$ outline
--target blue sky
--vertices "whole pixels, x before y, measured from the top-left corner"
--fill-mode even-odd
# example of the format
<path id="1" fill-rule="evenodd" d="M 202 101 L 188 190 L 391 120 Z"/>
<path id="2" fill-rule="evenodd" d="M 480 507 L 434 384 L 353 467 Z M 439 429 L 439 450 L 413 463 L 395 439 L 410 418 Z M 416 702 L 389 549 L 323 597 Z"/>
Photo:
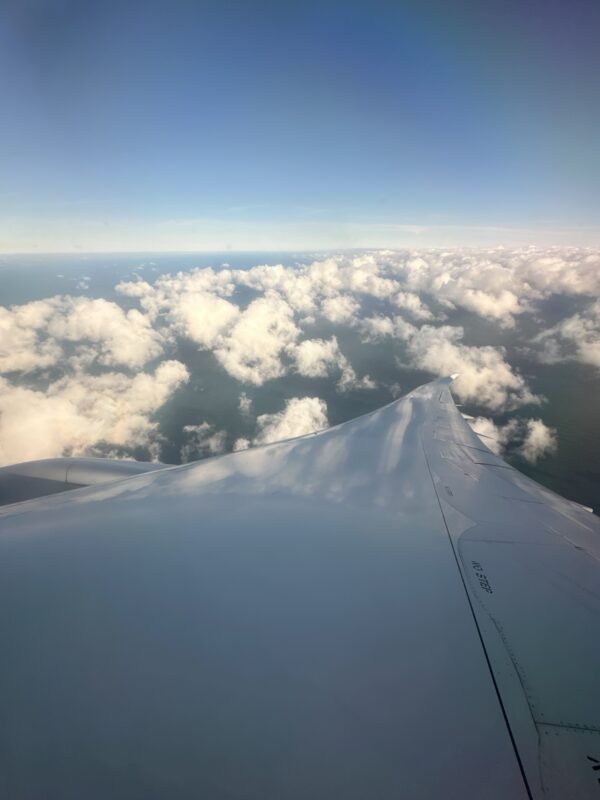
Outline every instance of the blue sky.
<path id="1" fill-rule="evenodd" d="M 0 251 L 273 249 L 432 244 L 599 243 L 600 179 L 599 133 L 600 5 L 596 2 L 513 2 L 509 0 L 466 2 L 284 2 L 167 2 L 7 0 L 0 13 Z"/>

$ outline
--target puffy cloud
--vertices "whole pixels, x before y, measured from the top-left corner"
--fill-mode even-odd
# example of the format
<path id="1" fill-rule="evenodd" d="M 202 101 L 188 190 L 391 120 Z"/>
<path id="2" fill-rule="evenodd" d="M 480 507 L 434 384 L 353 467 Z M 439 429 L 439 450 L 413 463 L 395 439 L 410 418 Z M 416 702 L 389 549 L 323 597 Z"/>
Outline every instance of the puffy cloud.
<path id="1" fill-rule="evenodd" d="M 183 427 L 183 431 L 186 435 L 187 440 L 180 450 L 180 457 L 181 463 L 187 463 L 203 457 L 220 454 L 225 451 L 227 435 L 226 431 L 222 430 L 217 430 L 209 423 L 205 421 L 197 425 L 187 425 Z"/>
<path id="2" fill-rule="evenodd" d="M 278 286 L 287 273 L 282 269 L 263 267 L 235 273 L 227 269 L 216 272 L 210 268 L 159 278 L 153 286 L 140 281 L 120 283 L 117 288 L 121 293 L 131 297 L 138 297 L 142 306 L 150 317 L 158 321 L 161 316 L 173 332 L 191 339 L 205 349 L 210 349 L 224 369 L 237 380 L 260 385 L 268 380 L 282 376 L 287 369 L 281 358 L 287 347 L 299 337 L 300 330 L 295 324 L 293 307 L 271 286 Z M 236 283 L 254 286 L 260 279 L 266 288 L 264 295 L 254 300 L 243 310 L 225 297 L 233 293 Z"/>
<path id="3" fill-rule="evenodd" d="M 240 285 L 249 287 L 263 293 L 271 291 L 277 292 L 295 312 L 309 314 L 316 309 L 316 295 L 314 282 L 305 269 L 293 267 L 286 267 L 280 264 L 271 266 L 256 266 L 251 269 L 237 271 L 233 273 L 235 281 Z"/>
<path id="4" fill-rule="evenodd" d="M 534 465 L 539 459 L 548 454 L 554 452 L 557 448 L 557 442 L 555 429 L 547 427 L 541 419 L 530 419 L 526 421 L 526 431 L 524 439 L 520 449 L 521 455 L 528 461 Z"/>
<path id="5" fill-rule="evenodd" d="M 600 368 L 600 300 L 600 253 L 581 249 L 498 248 L 473 250 L 374 251 L 366 253 L 343 253 L 292 265 L 259 265 L 250 269 L 206 268 L 156 276 L 154 282 L 137 278 L 117 285 L 123 304 L 84 297 L 59 296 L 0 310 L 0 373 L 36 373 L 20 378 L 26 407 L 34 403 L 37 395 L 56 405 L 57 420 L 78 386 L 86 385 L 94 398 L 100 386 L 86 381 L 106 379 L 106 398 L 121 396 L 119 386 L 130 386 L 133 377 L 113 372 L 118 366 L 135 373 L 183 337 L 212 352 L 222 368 L 237 380 L 257 386 L 294 371 L 308 378 L 330 376 L 340 392 L 376 385 L 368 375 L 359 377 L 330 332 L 330 326 L 351 326 L 368 343 L 392 336 L 402 352 L 402 364 L 438 375 L 460 373 L 454 388 L 460 399 L 488 407 L 493 412 L 539 401 L 510 362 L 510 350 L 488 345 L 475 346 L 469 326 L 470 314 L 476 314 L 507 330 L 519 324 L 521 315 L 531 312 L 526 326 L 543 324 L 544 302 L 554 294 L 579 297 L 577 314 L 572 309 L 547 331 L 539 329 L 528 344 L 546 361 L 573 359 Z M 97 404 L 93 413 L 84 411 L 84 399 L 73 400 L 73 444 L 67 435 L 57 434 L 57 442 L 89 451 L 93 437 L 127 448 L 136 437 L 115 434 Z M 140 411 L 139 442 L 156 442 L 149 411 Z M 204 442 L 218 431 L 187 430 L 190 447 L 195 440 L 201 452 L 211 449 Z M 453 309 L 468 311 L 464 327 L 440 323 Z M 22 386 L 46 378 L 41 371 L 50 369 L 53 382 L 45 393 Z M 78 433 L 78 420 L 99 418 L 103 424 L 90 423 L 89 437 Z M 303 339 L 303 330 L 308 324 L 318 325 L 321 338 Z M 93 362 L 95 374 L 104 369 L 105 375 L 84 375 Z M 16 387 L 7 383 L 10 396 Z"/>
<path id="6" fill-rule="evenodd" d="M 307 315 L 317 311 L 334 323 L 356 321 L 360 297 L 370 297 L 391 302 L 412 314 L 415 319 L 429 320 L 431 312 L 423 302 L 422 295 L 429 295 L 440 303 L 464 308 L 508 327 L 513 326 L 517 316 L 531 309 L 534 303 L 554 293 L 597 296 L 600 292 L 600 253 L 578 248 L 542 249 L 529 247 L 514 250 L 501 248 L 460 250 L 382 251 L 361 254 L 329 256 L 307 265 L 260 265 L 247 270 L 201 269 L 170 276 L 161 276 L 152 287 L 144 281 L 123 282 L 116 288 L 124 294 L 140 298 L 146 311 L 154 314 L 171 306 L 179 295 L 206 292 L 224 297 L 230 296 L 238 285 L 263 293 L 276 291 L 295 312 Z"/>
<path id="7" fill-rule="evenodd" d="M 600 291 L 600 254 L 577 248 L 552 248 L 545 250 L 529 247 L 515 250 L 500 248 L 473 250 L 425 250 L 418 253 L 406 252 L 387 252 L 380 255 L 387 260 L 386 272 L 397 277 L 406 289 L 433 295 L 438 301 L 467 309 L 499 323 L 505 327 L 514 327 L 515 317 L 532 308 L 536 302 L 555 293 L 571 295 L 597 295 Z"/>
<path id="8" fill-rule="evenodd" d="M 296 361 L 297 371 L 302 375 L 308 377 L 325 377 L 333 370 L 340 370 L 340 377 L 337 384 L 338 391 L 346 392 L 356 389 L 373 389 L 378 385 L 367 375 L 359 378 L 345 356 L 341 352 L 336 337 L 333 337 L 329 340 L 316 339 L 302 341 L 290 351 Z"/>
<path id="9" fill-rule="evenodd" d="M 489 418 L 479 417 L 468 422 L 475 432 L 481 437 L 488 448 L 498 454 L 502 454 L 513 445 L 519 444 L 515 448 L 515 452 L 531 464 L 536 464 L 539 459 L 557 450 L 557 434 L 556 430 L 548 426 L 540 419 L 514 419 L 503 425 L 499 425 Z"/>
<path id="10" fill-rule="evenodd" d="M 340 351 L 336 337 L 332 337 L 330 340 L 314 339 L 301 341 L 293 350 L 297 370 L 301 375 L 309 377 L 325 377 L 333 366 L 340 368 L 345 364 L 346 360 Z"/>
<path id="11" fill-rule="evenodd" d="M 136 280 L 138 281 L 122 282 L 118 283 L 115 288 L 117 292 L 125 296 L 136 298 L 142 298 L 150 296 L 154 293 L 154 289 L 152 285 L 143 280 Z"/>
<path id="12" fill-rule="evenodd" d="M 345 323 L 347 324 L 355 321 L 356 316 L 360 308 L 360 304 L 352 295 L 346 294 L 339 294 L 334 296 L 324 298 L 321 303 L 320 312 L 324 318 L 335 324 Z"/>
<path id="13" fill-rule="evenodd" d="M 563 320 L 551 328 L 537 335 L 533 340 L 534 345 L 542 345 L 537 356 L 546 363 L 554 363 L 566 360 L 576 360 L 600 369 L 600 301 L 595 301 L 584 311 L 573 315 Z"/>
<path id="14" fill-rule="evenodd" d="M 502 290 L 495 294 L 477 289 L 466 289 L 459 299 L 455 297 L 454 304 L 461 305 L 466 309 L 473 311 L 479 315 L 499 321 L 505 327 L 514 327 L 514 315 L 522 313 L 526 308 L 512 291 Z"/>
<path id="15" fill-rule="evenodd" d="M 46 368 L 57 363 L 63 357 L 63 350 L 55 340 L 47 338 L 45 330 L 48 320 L 55 312 L 56 300 L 33 301 L 20 306 L 14 306 L 9 309 L 0 306 L 0 373 L 17 371 L 26 372 Z"/>
<path id="16" fill-rule="evenodd" d="M 369 390 L 377 388 L 378 384 L 368 374 L 359 378 L 347 360 L 342 369 L 342 373 L 338 382 L 337 387 L 339 391 L 344 392 L 355 390 Z"/>
<path id="17" fill-rule="evenodd" d="M 519 430 L 519 421 L 513 420 L 504 425 L 498 425 L 492 419 L 482 416 L 468 420 L 468 423 L 477 435 L 481 437 L 485 445 L 496 454 L 501 455 L 505 450 L 509 443 L 513 441 Z"/>
<path id="18" fill-rule="evenodd" d="M 50 299 L 0 309 L 0 372 L 29 371 L 57 364 L 64 354 L 61 342 L 82 343 L 78 356 L 80 361 L 97 359 L 99 363 L 107 366 L 122 365 L 132 368 L 140 367 L 163 352 L 162 336 L 152 328 L 150 320 L 136 309 L 125 312 L 115 303 L 100 299 L 90 299 L 85 297 L 58 296 Z"/>
<path id="19" fill-rule="evenodd" d="M 380 315 L 373 317 L 369 317 L 362 320 L 360 324 L 360 328 L 364 338 L 367 341 L 375 341 L 384 337 L 398 335 L 398 338 L 407 338 L 399 336 L 394 320 L 389 317 Z M 410 330 L 415 329 L 409 323 L 405 323 Z"/>
<path id="20" fill-rule="evenodd" d="M 389 256 L 390 270 L 401 275 L 403 284 L 410 289 L 432 295 L 440 302 L 453 307 L 462 307 L 481 316 L 495 320 L 505 327 L 514 327 L 514 316 L 529 309 L 527 298 L 540 295 L 533 291 L 530 285 L 518 278 L 518 264 L 509 263 L 501 250 L 472 252 L 454 251 L 425 251 L 416 257 L 412 254 L 394 254 Z M 519 286 L 519 293 L 515 293 L 515 286 Z"/>
<path id="21" fill-rule="evenodd" d="M 584 248 L 552 248 L 546 251 L 535 248 L 528 248 L 507 254 L 507 260 L 520 280 L 520 284 L 529 284 L 535 291 L 547 296 L 552 294 L 597 296 L 600 292 L 600 252 L 591 252 Z"/>
<path id="22" fill-rule="evenodd" d="M 464 333 L 462 327 L 441 326 L 437 328 L 430 326 L 424 326 L 413 334 L 408 341 L 408 351 L 413 365 L 440 376 L 459 373 L 453 385 L 453 391 L 464 401 L 480 404 L 495 410 L 512 409 L 522 405 L 540 402 L 540 398 L 531 393 L 522 376 L 515 372 L 505 359 L 503 349 L 489 346 L 478 347 L 464 345 L 461 341 Z"/>
<path id="23" fill-rule="evenodd" d="M 461 326 L 438 326 L 425 325 L 419 328 L 400 318 L 373 317 L 363 321 L 362 330 L 368 341 L 384 336 L 392 336 L 405 343 L 407 365 L 430 372 L 438 376 L 458 375 L 453 385 L 453 390 L 462 400 L 486 406 L 493 410 L 512 409 L 522 405 L 541 402 L 541 398 L 532 394 L 522 376 L 515 372 L 505 359 L 505 353 L 502 348 L 487 346 L 479 347 L 466 345 L 461 341 L 465 333 Z"/>
<path id="24" fill-rule="evenodd" d="M 161 335 L 151 327 L 150 320 L 136 308 L 125 312 L 115 303 L 100 299 L 67 296 L 60 299 L 53 314 L 48 320 L 46 328 L 47 334 L 55 339 L 74 342 L 92 342 L 98 346 L 98 362 L 108 366 L 122 365 L 132 368 L 140 367 L 163 352 L 163 344 Z"/>
<path id="25" fill-rule="evenodd" d="M 45 392 L 15 385 L 4 379 L 0 379 L 0 463 L 5 464 L 54 456 L 87 454 L 100 443 L 110 447 L 132 448 L 151 445 L 155 439 L 157 425 L 151 417 L 189 376 L 186 367 L 180 362 L 171 360 L 161 363 L 152 374 L 139 373 L 133 377 L 120 373 L 111 372 L 100 375 L 77 374 L 64 377 L 50 385 Z"/>
<path id="26" fill-rule="evenodd" d="M 527 249 L 387 251 L 329 256 L 307 264 L 261 265 L 248 269 L 201 269 L 159 277 L 153 286 L 143 281 L 125 282 L 116 287 L 122 294 L 138 298 L 146 315 L 159 323 L 161 319 L 174 331 L 213 351 L 223 367 L 236 379 L 257 384 L 282 376 L 287 369 L 283 353 L 299 336 L 298 325 L 305 325 L 321 317 L 332 323 L 357 326 L 367 339 L 388 335 L 411 341 L 415 359 L 434 363 L 435 355 L 425 360 L 418 341 L 434 336 L 429 329 L 421 337 L 413 335 L 415 326 L 401 318 L 377 313 L 361 320 L 360 309 L 364 299 L 404 312 L 417 324 L 430 323 L 435 318 L 426 301 L 428 297 L 445 307 L 465 309 L 509 329 L 520 315 L 539 307 L 539 303 L 555 292 L 576 295 L 600 293 L 600 255 L 581 249 Z M 543 352 L 547 358 L 562 356 L 569 336 L 581 343 L 578 357 L 596 364 L 598 345 L 586 316 L 554 331 L 554 338 L 547 337 Z M 452 361 L 466 362 L 468 371 L 477 365 L 494 367 L 496 357 L 491 350 L 468 351 L 462 346 L 445 348 Z M 532 400 L 514 373 L 510 377 L 502 367 L 512 399 L 507 404 Z M 243 311 L 230 299 L 239 287 L 261 294 Z M 495 388 L 486 395 L 477 388 L 478 396 L 496 408 L 501 401 Z M 473 380 L 464 375 L 459 382 L 467 398 L 474 398 Z M 270 327 L 265 320 L 267 307 L 275 322 Z M 462 335 L 452 334 L 455 346 Z M 437 335 L 434 350 L 442 349 Z M 450 327 L 446 326 L 442 329 L 447 340 Z M 439 368 L 425 367 L 438 374 Z"/>
<path id="27" fill-rule="evenodd" d="M 257 419 L 258 433 L 253 440 L 253 444 L 265 444 L 308 434 L 328 427 L 327 410 L 327 405 L 322 399 L 314 397 L 296 398 L 287 399 L 284 409 L 277 413 L 260 415 Z"/>
<path id="28" fill-rule="evenodd" d="M 407 341 L 417 334 L 419 329 L 416 326 L 399 316 L 393 318 L 380 315 L 372 317 L 368 317 L 362 320 L 358 326 L 364 340 L 370 342 L 375 342 L 378 340 L 389 336 L 402 341 Z"/>
<path id="29" fill-rule="evenodd" d="M 229 297 L 235 289 L 231 271 L 227 269 L 223 269 L 216 271 L 211 268 L 206 268 L 159 276 L 153 285 L 141 280 L 119 282 L 116 287 L 116 291 L 122 295 L 134 298 L 138 298 L 143 309 L 152 319 L 156 319 L 161 313 L 167 314 L 178 305 L 182 297 L 190 295 L 215 295 L 221 297 Z M 177 321 L 177 312 L 174 319 Z"/>
<path id="30" fill-rule="evenodd" d="M 268 292 L 266 296 L 255 300 L 243 311 L 235 323 L 226 334 L 222 336 L 214 351 L 216 357 L 227 372 L 238 380 L 259 385 L 270 379 L 282 376 L 286 370 L 281 357 L 286 348 L 298 338 L 300 331 L 294 321 L 292 308 L 280 296 L 273 292 Z"/>
<path id="31" fill-rule="evenodd" d="M 382 299 L 389 299 L 400 287 L 397 281 L 382 275 L 375 256 L 357 256 L 352 261 L 350 265 L 345 267 L 343 274 L 345 283 L 352 291 Z"/>
<path id="32" fill-rule="evenodd" d="M 403 291 L 395 295 L 392 302 L 396 307 L 408 311 L 412 317 L 418 320 L 433 320 L 433 315 L 429 308 L 425 305 L 417 294 L 413 292 L 407 292 Z"/>
<path id="33" fill-rule="evenodd" d="M 215 347 L 221 340 L 222 335 L 230 330 L 240 316 L 240 310 L 236 305 L 218 296 L 205 292 L 195 292 L 179 296 L 171 303 L 168 314 L 168 319 L 173 325 L 176 332 L 186 336 L 204 348 L 209 349 Z"/>

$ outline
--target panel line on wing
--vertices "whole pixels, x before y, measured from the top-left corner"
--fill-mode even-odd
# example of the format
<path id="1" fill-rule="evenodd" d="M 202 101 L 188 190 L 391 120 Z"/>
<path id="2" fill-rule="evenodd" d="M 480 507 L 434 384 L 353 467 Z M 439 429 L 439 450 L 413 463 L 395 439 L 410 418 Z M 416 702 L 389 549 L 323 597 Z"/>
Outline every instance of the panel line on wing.
<path id="1" fill-rule="evenodd" d="M 424 443 L 421 441 L 425 461 L 436 497 L 449 542 L 456 564 L 477 633 L 496 695 L 512 746 L 528 796 L 532 800 L 533 797 L 511 727 L 485 644 L 461 567 L 459 558 L 452 539 L 434 479 Z"/>

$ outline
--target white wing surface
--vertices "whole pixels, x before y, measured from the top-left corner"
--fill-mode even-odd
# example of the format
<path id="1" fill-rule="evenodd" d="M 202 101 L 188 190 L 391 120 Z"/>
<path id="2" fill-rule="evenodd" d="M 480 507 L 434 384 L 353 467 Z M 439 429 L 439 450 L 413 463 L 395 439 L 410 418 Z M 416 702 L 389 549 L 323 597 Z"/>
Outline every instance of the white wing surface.
<path id="1" fill-rule="evenodd" d="M 539 487 L 492 454 L 471 431 L 452 402 L 448 380 L 439 380 L 374 413 L 315 435 L 0 508 L 0 706 L 0 795 L 7 798 L 122 798 L 359 799 L 384 798 L 595 798 L 600 796 L 600 528 L 597 517 Z"/>

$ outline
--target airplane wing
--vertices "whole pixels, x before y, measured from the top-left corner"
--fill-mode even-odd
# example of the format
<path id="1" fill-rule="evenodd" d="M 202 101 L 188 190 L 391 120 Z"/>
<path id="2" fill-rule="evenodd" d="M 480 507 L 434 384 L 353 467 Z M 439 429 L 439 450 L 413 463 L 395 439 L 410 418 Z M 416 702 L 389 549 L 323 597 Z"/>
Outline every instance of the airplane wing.
<path id="1" fill-rule="evenodd" d="M 592 514 L 538 486 L 491 453 L 466 424 L 452 399 L 447 378 L 426 385 L 380 410 L 318 434 L 11 505 L 0 508 L 0 708 L 0 796 L 19 799 L 222 798 L 294 800 L 345 798 L 600 798 L 600 521 Z"/>

